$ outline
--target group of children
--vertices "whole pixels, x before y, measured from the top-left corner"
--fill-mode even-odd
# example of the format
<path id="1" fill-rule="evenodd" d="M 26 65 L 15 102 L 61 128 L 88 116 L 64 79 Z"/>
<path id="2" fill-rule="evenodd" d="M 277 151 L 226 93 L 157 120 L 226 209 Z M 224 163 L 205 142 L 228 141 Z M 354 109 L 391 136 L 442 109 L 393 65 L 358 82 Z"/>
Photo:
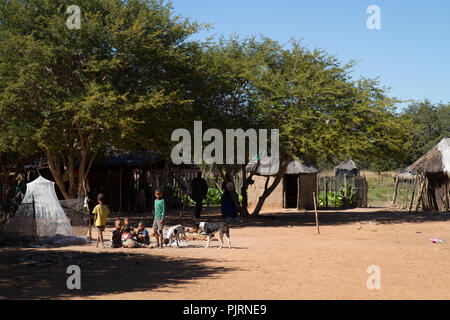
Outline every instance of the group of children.
<path id="1" fill-rule="evenodd" d="M 129 218 L 125 218 L 122 223 L 121 219 L 115 221 L 115 227 L 110 240 L 110 246 L 114 248 L 124 247 L 125 248 L 150 248 L 150 235 L 146 229 L 144 222 L 140 221 L 136 229 L 131 226 L 129 222 Z M 163 236 L 165 212 L 165 204 L 160 191 L 155 192 L 154 214 L 153 229 L 156 239 L 156 247 L 162 248 L 163 242 Z M 99 194 L 97 198 L 98 204 L 94 209 L 93 213 L 95 216 L 95 227 L 98 229 L 97 248 L 99 244 L 104 248 L 103 232 L 106 226 L 107 218 L 110 212 L 108 207 L 104 203 L 104 194 Z"/>

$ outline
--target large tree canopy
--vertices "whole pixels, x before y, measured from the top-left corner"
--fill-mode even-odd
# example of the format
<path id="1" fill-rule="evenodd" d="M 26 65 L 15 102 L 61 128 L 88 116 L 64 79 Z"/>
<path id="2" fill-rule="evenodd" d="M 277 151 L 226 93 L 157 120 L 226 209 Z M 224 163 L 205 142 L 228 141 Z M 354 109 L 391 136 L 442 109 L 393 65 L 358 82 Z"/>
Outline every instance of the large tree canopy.
<path id="1" fill-rule="evenodd" d="M 442 139 L 450 137 L 450 104 L 445 104 L 441 103 L 437 104 L 432 104 L 428 99 L 410 104 L 404 111 L 402 115 L 404 119 L 408 119 L 412 125 L 410 128 L 412 136 L 408 147 L 405 151 L 407 156 L 405 164 L 410 164 L 419 158 L 431 149 Z"/>
<path id="2" fill-rule="evenodd" d="M 76 2 L 81 10 L 81 29 L 69 29 L 66 24 L 68 2 L 61 0 L 9 0 L 0 4 L 0 134 L 0 155 L 9 162 L 38 150 L 45 154 L 56 182 L 65 197 L 69 198 L 83 195 L 83 185 L 95 158 L 107 148 L 143 150 L 152 149 L 167 157 L 174 144 L 171 140 L 171 132 L 177 128 L 191 128 L 194 120 L 203 120 L 203 130 L 214 128 L 225 134 L 226 129 L 279 129 L 281 161 L 279 174 L 266 187 L 253 214 L 258 214 L 265 200 L 279 183 L 289 162 L 295 158 L 321 165 L 350 157 L 357 160 L 384 165 L 392 160 L 400 161 L 409 147 L 411 122 L 420 117 L 412 106 L 408 116 L 395 114 L 395 102 L 375 79 L 352 79 L 353 63 L 345 64 L 321 50 L 310 50 L 295 40 L 287 48 L 268 38 L 222 38 L 217 41 L 192 41 L 188 38 L 203 27 L 174 15 L 171 6 L 156 0 L 81 0 Z M 241 169 L 246 176 L 245 165 L 218 165 L 224 177 L 231 179 L 231 173 Z M 242 205 L 235 199 L 241 213 L 247 215 L 246 200 L 247 180 L 244 180 Z"/>
<path id="3" fill-rule="evenodd" d="M 162 1 L 81 0 L 76 2 L 81 10 L 81 29 L 70 29 L 66 26 L 68 1 L 56 0 L 11 0 L 0 4 L 0 75 L 0 119 L 15 130 L 30 129 L 29 139 L 39 148 L 44 151 L 57 184 L 66 198 L 80 196 L 83 192 L 82 185 L 86 178 L 93 160 L 105 145 L 112 144 L 120 147 L 139 148 L 151 146 L 157 136 L 164 132 L 165 124 L 173 122 L 171 112 L 186 102 L 183 82 L 186 77 L 183 66 L 190 60 L 188 37 L 198 30 L 198 26 L 173 15 L 169 5 L 164 5 Z M 63 182 L 63 173 L 69 175 L 69 188 Z"/>
<path id="4" fill-rule="evenodd" d="M 375 80 L 365 79 L 354 81 L 351 77 L 352 64 L 344 65 L 335 58 L 320 50 L 311 51 L 294 41 L 289 49 L 282 48 L 278 43 L 266 38 L 259 40 L 252 38 L 241 40 L 232 37 L 230 40 L 222 40 L 204 50 L 203 59 L 205 74 L 202 95 L 196 99 L 199 117 L 203 116 L 208 126 L 224 130 L 228 128 L 256 128 L 279 129 L 281 161 L 279 174 L 275 178 L 272 184 L 266 184 L 266 188 L 254 213 L 258 213 L 266 199 L 279 183 L 290 160 L 296 158 L 317 163 L 325 163 L 335 159 L 351 157 L 355 159 L 394 157 L 399 154 L 408 135 L 404 120 L 395 114 L 394 109 L 395 99 L 389 98 L 384 89 Z M 240 208 L 242 214 L 246 214 L 245 203 L 246 181 L 243 182 L 244 208 Z M 224 165 L 228 175 L 231 171 L 229 165 Z"/>

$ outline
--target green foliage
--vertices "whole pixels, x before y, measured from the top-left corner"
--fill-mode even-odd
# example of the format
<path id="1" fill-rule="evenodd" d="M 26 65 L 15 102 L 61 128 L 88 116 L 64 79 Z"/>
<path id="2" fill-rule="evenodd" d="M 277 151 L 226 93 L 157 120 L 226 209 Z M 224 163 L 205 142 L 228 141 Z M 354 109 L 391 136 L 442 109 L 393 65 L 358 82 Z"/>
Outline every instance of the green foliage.
<path id="1" fill-rule="evenodd" d="M 403 118 L 408 120 L 412 124 L 409 128 L 411 131 L 411 139 L 407 147 L 408 156 L 405 164 L 410 164 L 419 158 L 431 149 L 442 139 L 450 137 L 450 104 L 433 104 L 428 100 L 423 100 L 425 101 L 412 103 L 403 113 Z"/>
<path id="2" fill-rule="evenodd" d="M 157 0 L 80 0 L 76 3 L 82 10 L 81 30 L 69 30 L 66 25 L 68 2 L 63 0 L 12 0 L 0 3 L 0 124 L 7 123 L 8 130 L 0 130 L 0 147 L 11 142 L 5 140 L 5 132 L 20 132 L 26 135 L 26 141 L 45 152 L 57 183 L 66 198 L 80 193 L 80 186 L 89 171 L 89 161 L 109 146 L 130 149 L 154 148 L 162 152 L 169 148 L 170 128 L 176 127 L 178 109 L 189 101 L 183 84 L 188 80 L 187 69 L 191 55 L 190 44 L 185 40 L 201 27 L 173 15 L 171 5 Z M 74 163 L 79 163 L 78 191 L 71 178 L 69 191 L 62 182 L 62 174 L 67 173 L 74 179 Z M 59 172 L 60 168 L 65 168 L 65 172 Z"/>
<path id="3" fill-rule="evenodd" d="M 347 197 L 345 197 L 345 185 L 343 185 L 339 188 L 339 192 L 329 191 L 328 194 L 328 206 L 331 207 L 343 207 L 346 205 L 350 207 L 354 206 L 354 199 L 355 193 L 351 185 L 347 185 Z M 318 206 L 321 207 L 325 207 L 326 205 L 326 194 L 322 194 L 318 196 Z M 346 203 L 345 204 L 345 199 L 347 199 Z"/>
<path id="4" fill-rule="evenodd" d="M 209 188 L 207 194 L 206 198 L 203 202 L 207 205 L 205 206 L 221 206 L 221 200 L 222 194 L 221 190 L 220 190 L 216 188 Z"/>

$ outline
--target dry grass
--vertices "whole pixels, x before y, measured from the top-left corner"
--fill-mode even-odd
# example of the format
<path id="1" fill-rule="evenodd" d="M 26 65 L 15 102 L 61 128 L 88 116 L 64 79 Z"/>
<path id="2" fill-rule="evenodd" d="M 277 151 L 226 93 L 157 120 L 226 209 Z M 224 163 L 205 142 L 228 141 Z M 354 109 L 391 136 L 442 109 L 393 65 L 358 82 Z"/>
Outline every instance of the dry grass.
<path id="1" fill-rule="evenodd" d="M 368 192 L 368 206 L 375 207 L 387 207 L 391 206 L 392 202 L 393 195 L 394 189 L 394 178 L 397 172 L 395 171 L 387 171 L 380 174 L 376 172 L 369 170 L 361 170 L 360 174 L 366 178 L 369 187 Z M 321 171 L 320 176 L 334 176 L 334 171 L 332 170 Z"/>

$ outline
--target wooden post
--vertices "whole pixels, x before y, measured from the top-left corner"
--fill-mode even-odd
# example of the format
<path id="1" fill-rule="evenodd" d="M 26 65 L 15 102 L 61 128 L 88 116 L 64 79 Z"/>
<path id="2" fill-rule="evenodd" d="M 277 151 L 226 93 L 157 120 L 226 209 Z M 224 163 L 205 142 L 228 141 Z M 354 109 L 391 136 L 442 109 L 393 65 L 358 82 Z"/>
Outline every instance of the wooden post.
<path id="1" fill-rule="evenodd" d="M 447 181 L 447 182 L 444 186 L 445 197 L 446 211 L 450 211 L 449 190 L 449 181 Z"/>
<path id="2" fill-rule="evenodd" d="M 316 194 L 314 191 L 313 195 L 314 201 L 315 217 L 316 224 L 317 230 L 318 235 L 320 235 L 320 230 L 318 217 L 317 206 L 316 198 Z"/>
<path id="3" fill-rule="evenodd" d="M 399 177 L 396 177 L 395 180 L 394 196 L 393 197 L 393 206 L 395 206 L 396 205 L 397 195 L 399 183 Z"/>
<path id="4" fill-rule="evenodd" d="M 298 187 L 297 194 L 297 210 L 300 210 L 301 208 L 301 198 L 300 181 L 300 174 L 298 174 L 297 177 L 297 189 Z"/>
<path id="5" fill-rule="evenodd" d="M 325 191 L 325 205 L 327 209 L 329 207 L 328 200 L 328 177 L 326 176 L 324 177 Z"/>
<path id="6" fill-rule="evenodd" d="M 344 177 L 344 207 L 347 207 L 348 205 L 347 196 L 348 198 L 347 190 L 348 184 L 347 180 L 347 176 L 345 174 Z"/>
<path id="7" fill-rule="evenodd" d="M 417 187 L 418 176 L 416 175 L 414 178 L 414 182 L 413 189 L 412 193 L 411 200 L 409 208 L 409 213 L 411 212 L 413 204 L 414 203 L 415 191 Z"/>
<path id="8" fill-rule="evenodd" d="M 32 203 L 33 219 L 33 237 L 37 237 L 37 228 L 36 217 L 35 204 L 34 195 L 32 195 Z"/>
<path id="9" fill-rule="evenodd" d="M 90 242 L 92 240 L 91 225 L 91 219 L 90 214 L 89 201 L 86 201 L 86 208 L 88 212 L 88 238 Z M 89 200 L 87 192 L 87 190 L 86 185 L 84 180 L 82 183 L 85 196 L 86 199 Z"/>
<path id="10" fill-rule="evenodd" d="M 122 187 L 123 173 L 123 164 L 120 169 L 119 188 L 119 212 L 123 211 L 122 210 L 122 197 L 123 191 Z"/>
<path id="11" fill-rule="evenodd" d="M 419 195 L 418 201 L 417 203 L 415 212 L 416 212 L 417 214 L 421 201 L 423 206 L 423 200 L 422 202 L 423 196 L 423 192 L 425 184 L 425 182 L 426 178 L 424 177 L 422 182 L 421 180 L 421 185 Z M 425 209 L 424 207 L 423 210 Z"/>

